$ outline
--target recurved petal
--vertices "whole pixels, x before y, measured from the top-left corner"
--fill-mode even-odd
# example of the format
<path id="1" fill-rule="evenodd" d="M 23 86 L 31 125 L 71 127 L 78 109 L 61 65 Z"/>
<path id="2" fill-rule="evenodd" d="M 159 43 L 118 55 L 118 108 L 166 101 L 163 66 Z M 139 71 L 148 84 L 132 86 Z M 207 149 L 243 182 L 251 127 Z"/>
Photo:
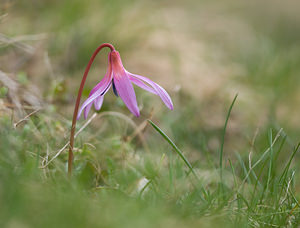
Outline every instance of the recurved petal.
<path id="1" fill-rule="evenodd" d="M 88 115 L 89 112 L 91 108 L 93 103 L 91 103 L 87 105 L 84 109 L 84 119 L 87 119 Z M 78 116 L 77 118 L 79 118 Z"/>
<path id="2" fill-rule="evenodd" d="M 94 102 L 94 106 L 96 110 L 100 110 L 101 107 L 103 103 L 104 97 L 104 96 L 107 92 L 111 86 L 111 83 L 105 90 L 105 91 L 100 94 L 102 95 L 100 95 L 94 99 L 94 101 L 88 104 L 84 109 L 84 118 L 87 119 L 88 114 Z M 94 94 L 96 90 L 92 90 L 89 96 L 90 96 Z"/>
<path id="3" fill-rule="evenodd" d="M 84 109 L 84 119 L 87 119 L 88 114 L 91 108 L 93 103 L 92 102 L 88 104 Z M 91 91 L 89 95 L 89 97 L 95 93 L 101 86 L 102 85 L 102 81 L 96 85 Z M 95 100 L 97 99 L 96 97 Z"/>
<path id="4" fill-rule="evenodd" d="M 94 90 L 93 92 L 82 105 L 79 110 L 77 117 L 77 119 L 79 119 L 82 112 L 86 107 L 86 109 L 84 115 L 85 119 L 87 118 L 88 112 L 89 112 L 91 107 L 88 106 L 92 106 L 92 102 L 97 98 L 100 96 L 104 95 L 105 91 L 106 93 L 107 91 L 110 86 L 110 82 L 106 82 L 99 86 L 98 89 L 99 90 Z M 100 84 L 96 85 L 98 86 Z"/>
<path id="5" fill-rule="evenodd" d="M 135 94 L 134 89 L 130 81 L 128 76 L 124 70 L 122 73 L 117 73 L 117 75 L 114 71 L 114 76 L 113 76 L 116 89 L 118 93 L 118 94 L 128 108 L 134 115 L 138 117 L 140 114 L 137 103 Z"/>
<path id="6" fill-rule="evenodd" d="M 142 80 L 144 82 L 148 83 L 154 90 L 157 95 L 160 96 L 160 97 L 167 107 L 171 110 L 173 110 L 173 104 L 171 99 L 168 93 L 160 86 L 158 84 L 143 76 L 138 75 L 130 73 L 126 71 L 127 74 L 132 77 L 138 79 Z"/>
<path id="7" fill-rule="evenodd" d="M 141 88 L 151 93 L 156 94 L 158 93 L 154 90 L 154 89 L 147 85 L 141 80 L 132 76 L 129 74 L 128 74 L 130 81 Z"/>
<path id="8" fill-rule="evenodd" d="M 104 98 L 104 95 L 97 97 L 94 102 L 94 106 L 96 110 L 100 110 L 100 109 L 102 106 Z"/>
<path id="9" fill-rule="evenodd" d="M 96 110 L 100 110 L 101 107 L 103 103 L 104 97 L 105 94 L 107 93 L 111 86 L 111 82 L 105 91 L 104 91 L 103 95 L 102 95 L 98 97 L 94 100 L 94 106 Z"/>

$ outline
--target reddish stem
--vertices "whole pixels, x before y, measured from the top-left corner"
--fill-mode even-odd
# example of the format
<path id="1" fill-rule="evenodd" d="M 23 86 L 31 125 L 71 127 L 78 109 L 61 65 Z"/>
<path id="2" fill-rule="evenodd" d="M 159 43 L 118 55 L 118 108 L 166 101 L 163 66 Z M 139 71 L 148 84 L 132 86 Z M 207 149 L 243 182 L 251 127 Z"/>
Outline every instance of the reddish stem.
<path id="1" fill-rule="evenodd" d="M 72 173 L 73 157 L 73 152 L 74 138 L 76 125 L 78 112 L 81 97 L 85 82 L 91 66 L 96 56 L 101 50 L 102 48 L 106 47 L 110 48 L 111 51 L 114 51 L 115 49 L 112 44 L 107 43 L 103 43 L 105 44 L 100 45 L 94 52 L 88 63 L 83 76 L 79 89 L 78 93 L 74 110 L 72 124 L 70 137 L 69 146 L 68 165 L 68 173 L 70 177 Z"/>

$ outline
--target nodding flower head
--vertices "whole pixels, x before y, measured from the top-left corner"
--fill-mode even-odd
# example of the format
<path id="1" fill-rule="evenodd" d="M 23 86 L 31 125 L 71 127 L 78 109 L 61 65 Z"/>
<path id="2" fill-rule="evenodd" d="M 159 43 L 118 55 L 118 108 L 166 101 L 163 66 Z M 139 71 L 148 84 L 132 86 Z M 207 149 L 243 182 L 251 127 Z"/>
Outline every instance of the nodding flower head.
<path id="1" fill-rule="evenodd" d="M 106 73 L 104 77 L 91 91 L 88 98 L 81 106 L 76 119 L 79 119 L 82 112 L 84 112 L 84 118 L 86 119 L 91 108 L 94 103 L 95 110 L 100 110 L 102 105 L 104 96 L 111 87 L 113 87 L 113 91 L 115 95 L 120 97 L 128 108 L 137 118 L 140 114 L 139 109 L 137 103 L 136 97 L 132 83 L 145 90 L 151 93 L 158 95 L 169 109 L 173 111 L 173 104 L 171 99 L 167 92 L 160 86 L 146 77 L 130 73 L 124 68 L 119 52 L 113 49 L 109 54 L 108 59 L 108 68 Z"/>

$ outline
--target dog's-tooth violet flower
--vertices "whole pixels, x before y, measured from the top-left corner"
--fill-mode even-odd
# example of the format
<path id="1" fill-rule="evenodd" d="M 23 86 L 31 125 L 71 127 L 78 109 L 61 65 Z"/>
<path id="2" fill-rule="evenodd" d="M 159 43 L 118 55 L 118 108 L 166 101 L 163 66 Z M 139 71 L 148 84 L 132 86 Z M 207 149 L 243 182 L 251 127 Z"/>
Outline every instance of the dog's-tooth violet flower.
<path id="1" fill-rule="evenodd" d="M 104 96 L 108 90 L 112 87 L 114 93 L 122 99 L 128 108 L 135 116 L 139 116 L 140 114 L 137 103 L 135 94 L 132 83 L 140 87 L 141 88 L 159 96 L 168 108 L 172 110 L 173 108 L 172 100 L 168 94 L 162 87 L 145 77 L 130 73 L 124 68 L 119 54 L 112 45 L 108 43 L 104 43 L 97 48 L 90 59 L 85 70 L 78 92 L 73 115 L 72 124 L 70 135 L 68 163 L 68 174 L 72 175 L 73 155 L 73 148 L 75 136 L 76 123 L 83 111 L 84 113 L 85 120 L 93 104 L 94 104 L 96 110 L 100 109 L 102 105 Z M 91 91 L 87 99 L 79 109 L 80 101 L 85 82 L 91 66 L 97 55 L 104 47 L 108 47 L 111 50 L 108 56 L 108 68 L 104 77 Z"/>
<path id="2" fill-rule="evenodd" d="M 134 89 L 132 83 L 140 87 L 141 88 L 159 96 L 168 108 L 172 110 L 173 108 L 172 100 L 166 91 L 160 86 L 146 77 L 130 73 L 124 67 L 118 51 L 114 50 L 109 53 L 108 60 L 108 68 L 106 73 L 104 77 L 91 91 L 87 99 L 82 105 L 77 115 L 77 119 L 79 119 L 82 112 L 84 112 L 84 118 L 86 119 L 91 108 L 93 104 L 96 110 L 100 109 L 102 105 L 104 96 L 108 90 L 112 87 L 115 95 L 120 97 L 128 108 L 137 118 L 140 114 L 138 106 Z"/>

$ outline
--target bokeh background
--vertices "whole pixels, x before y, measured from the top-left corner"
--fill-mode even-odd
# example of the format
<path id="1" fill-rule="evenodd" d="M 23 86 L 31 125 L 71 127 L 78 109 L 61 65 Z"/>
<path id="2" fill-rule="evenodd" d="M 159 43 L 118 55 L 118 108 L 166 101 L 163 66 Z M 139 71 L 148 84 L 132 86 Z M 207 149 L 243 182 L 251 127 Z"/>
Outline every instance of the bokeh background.
<path id="1" fill-rule="evenodd" d="M 152 118 L 194 162 L 209 157 L 212 161 L 217 158 L 221 142 L 220 138 L 227 111 L 235 95 L 239 94 L 232 112 L 227 131 L 224 156 L 236 160 L 236 152 L 247 159 L 251 147 L 255 153 L 268 146 L 268 133 L 271 128 L 274 135 L 283 127 L 282 134 L 288 136 L 284 148 L 290 149 L 299 141 L 300 127 L 299 107 L 300 103 L 300 2 L 295 0 L 237 1 L 225 0 L 221 1 L 175 0 L 150 1 L 142 0 L 74 0 L 70 1 L 52 0 L 0 0 L 0 117 L 4 120 L 3 124 L 16 123 L 34 110 L 41 108 L 33 125 L 21 123 L 14 132 L 9 133 L 14 139 L 2 137 L 3 142 L 8 142 L 18 149 L 35 153 L 35 149 L 28 149 L 20 135 L 32 137 L 31 146 L 47 149 L 47 156 L 52 156 L 67 142 L 69 129 L 77 91 L 86 65 L 93 51 L 103 42 L 112 43 L 120 53 L 125 67 L 128 71 L 146 76 L 161 85 L 168 91 L 174 102 L 174 111 L 168 110 L 158 97 L 136 88 L 141 114 L 139 119 L 133 117 L 121 101 L 115 97 L 111 91 L 107 93 L 101 112 L 110 111 L 119 112 L 126 116 L 121 118 L 108 115 L 104 121 L 93 121 L 77 140 L 77 147 L 85 146 L 93 151 L 95 159 L 101 160 L 101 151 L 108 151 L 106 155 L 118 157 L 115 152 L 121 148 L 126 151 L 136 147 L 140 156 L 146 151 L 166 151 L 168 147 L 149 127 L 143 125 L 147 118 Z M 106 70 L 108 50 L 104 50 L 97 58 L 89 75 L 84 92 L 84 99 L 93 87 L 103 76 Z M 142 135 L 138 140 L 130 127 L 133 124 L 142 128 Z M 61 157 L 61 169 L 65 168 L 66 150 Z M 22 163 L 22 157 L 17 159 L 17 164 Z M 78 126 L 85 124 L 82 118 Z M 129 125 L 126 118 L 134 122 Z M 285 160 L 285 154 L 281 154 L 281 159 Z"/>
<path id="2" fill-rule="evenodd" d="M 223 124 L 224 112 L 237 92 L 239 96 L 233 119 L 235 124 L 231 127 L 242 138 L 250 137 L 254 129 L 270 122 L 284 128 L 295 141 L 299 126 L 298 109 L 299 97 L 298 93 L 299 75 L 299 45 L 300 27 L 299 4 L 295 1 L 253 1 L 249 2 L 227 1 L 94 1 L 15 1 L 1 0 L 1 71 L 14 75 L 17 80 L 25 77 L 29 84 L 36 87 L 35 96 L 43 103 L 54 104 L 58 112 L 70 118 L 77 90 L 85 67 L 94 49 L 103 42 L 111 42 L 120 51 L 126 68 L 130 71 L 147 76 L 164 86 L 173 97 L 175 105 L 174 113 L 166 110 L 158 99 L 148 95 L 138 89 L 139 102 L 144 108 L 143 116 L 147 116 L 147 110 L 155 106 L 154 113 L 163 113 L 176 129 L 175 134 L 192 132 L 191 136 L 182 140 L 192 146 L 195 134 L 220 128 Z M 94 65 L 87 84 L 85 94 L 104 76 L 107 61 L 106 53 L 100 55 Z M 105 103 L 105 109 L 116 110 L 115 100 L 110 93 Z M 148 106 L 142 97 L 150 99 Z M 185 126 L 177 126 L 184 121 Z M 184 136 L 178 135 L 177 140 Z"/>

